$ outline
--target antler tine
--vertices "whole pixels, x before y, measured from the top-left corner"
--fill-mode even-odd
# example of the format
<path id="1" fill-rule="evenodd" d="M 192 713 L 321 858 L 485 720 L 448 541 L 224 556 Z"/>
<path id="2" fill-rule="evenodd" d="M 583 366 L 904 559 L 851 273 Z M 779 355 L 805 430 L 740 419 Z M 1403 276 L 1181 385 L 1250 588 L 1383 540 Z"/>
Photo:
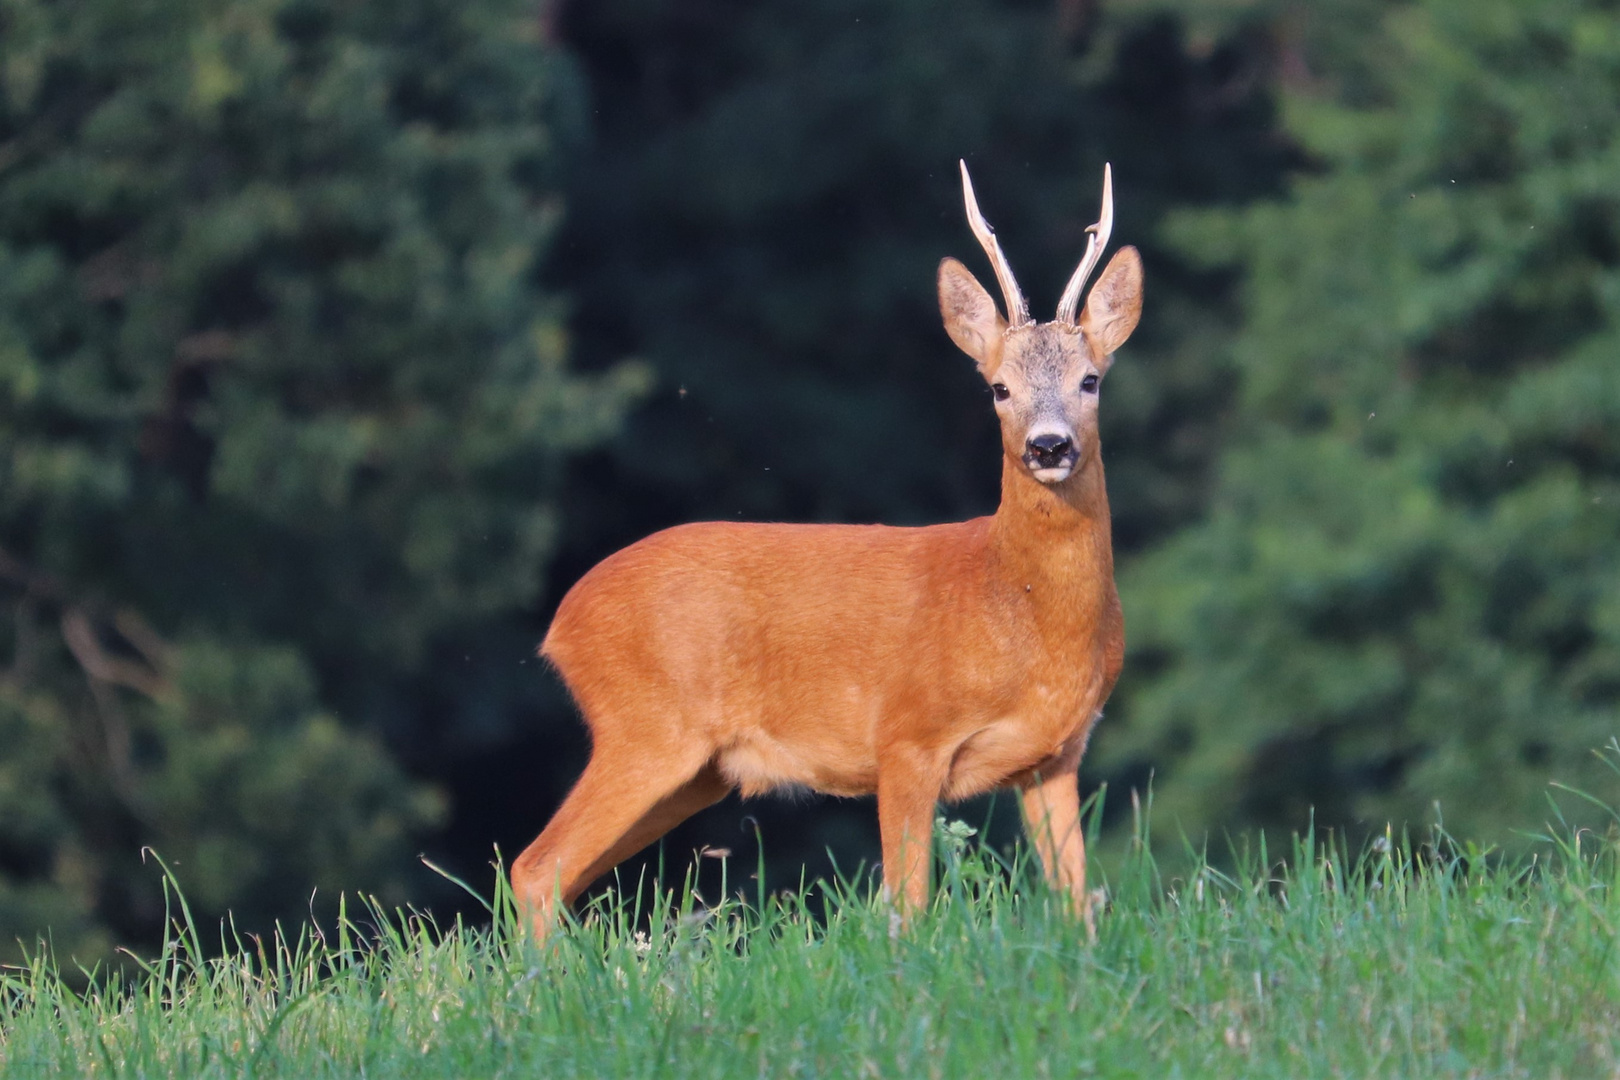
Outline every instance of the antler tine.
<path id="1" fill-rule="evenodd" d="M 1111 174 L 1111 166 L 1105 162 L 1101 212 L 1099 220 L 1086 230 L 1090 234 L 1084 255 L 1061 296 L 1055 321 L 1066 326 L 1076 326 L 1076 314 L 1082 290 L 1099 260 L 1110 238 L 1113 221 L 1113 204 Z"/>
<path id="2" fill-rule="evenodd" d="M 965 204 L 970 227 L 994 266 L 995 273 L 1004 295 L 1009 327 L 1022 326 L 1030 321 L 1027 305 L 1018 287 L 1009 263 L 988 223 L 980 211 L 964 159 L 960 164 Z"/>

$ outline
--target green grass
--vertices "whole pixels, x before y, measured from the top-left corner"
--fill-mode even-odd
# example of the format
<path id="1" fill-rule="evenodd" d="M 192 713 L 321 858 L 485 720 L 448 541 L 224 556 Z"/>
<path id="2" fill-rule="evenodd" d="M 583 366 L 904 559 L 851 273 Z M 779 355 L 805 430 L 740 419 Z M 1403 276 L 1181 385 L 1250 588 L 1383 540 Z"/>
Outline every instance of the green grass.
<path id="1" fill-rule="evenodd" d="M 1094 944 L 1021 864 L 1010 866 L 950 830 L 942 837 L 943 881 L 934 909 L 896 938 L 886 910 L 853 887 L 815 901 L 790 896 L 705 909 L 688 893 L 647 914 L 604 899 L 543 950 L 501 929 L 478 928 L 407 913 L 348 912 L 334 927 L 306 926 L 290 937 L 204 942 L 177 900 L 175 932 L 159 957 L 128 978 L 108 974 L 75 991 L 44 954 L 0 983 L 0 1070 L 6 1075 L 603 1077 L 684 1076 L 1020 1077 L 1620 1076 L 1620 838 L 1561 827 L 1509 860 L 1437 839 L 1418 845 L 1387 837 L 1352 860 L 1334 845 L 1298 840 L 1282 860 L 1256 846 L 1224 872 L 1194 858 L 1186 875 L 1166 880 L 1140 843 L 1117 864 Z"/>

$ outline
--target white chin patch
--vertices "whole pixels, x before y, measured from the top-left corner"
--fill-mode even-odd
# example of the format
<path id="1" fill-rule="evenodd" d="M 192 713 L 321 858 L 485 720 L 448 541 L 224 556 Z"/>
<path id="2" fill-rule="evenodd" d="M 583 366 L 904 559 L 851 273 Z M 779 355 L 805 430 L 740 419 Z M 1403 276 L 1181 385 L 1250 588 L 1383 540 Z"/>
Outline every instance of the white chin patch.
<path id="1" fill-rule="evenodd" d="M 1073 470 L 1069 465 L 1051 468 L 1037 468 L 1032 470 L 1033 477 L 1042 483 L 1050 485 L 1060 483 L 1065 480 L 1072 474 Z"/>

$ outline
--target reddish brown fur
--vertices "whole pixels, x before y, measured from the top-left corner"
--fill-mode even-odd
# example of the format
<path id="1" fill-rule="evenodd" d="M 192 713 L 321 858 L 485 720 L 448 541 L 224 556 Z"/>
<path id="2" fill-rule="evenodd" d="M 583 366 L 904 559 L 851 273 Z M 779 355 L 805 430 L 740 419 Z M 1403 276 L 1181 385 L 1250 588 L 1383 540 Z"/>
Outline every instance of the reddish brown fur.
<path id="1" fill-rule="evenodd" d="M 659 532 L 603 560 L 566 594 L 542 647 L 572 692 L 592 733 L 593 753 L 584 775 L 547 827 L 513 865 L 514 892 L 544 935 L 555 902 L 569 902 L 595 878 L 733 788 L 751 796 L 781 785 L 801 785 L 836 795 L 878 794 L 885 890 L 906 914 L 927 901 L 931 831 L 936 804 L 1010 785 L 1022 789 L 1025 814 L 1048 875 L 1089 922 L 1076 772 L 1089 732 L 1120 673 L 1124 625 L 1113 581 L 1109 514 L 1092 399 L 1072 408 L 1080 463 L 1061 483 L 1040 483 L 1021 459 L 1027 416 L 1005 410 L 1002 502 L 994 516 L 930 527 L 701 523 Z M 1037 355 L 1061 357 L 1063 379 L 1102 373 L 1140 311 L 1140 263 L 1127 248 L 1109 265 L 1078 328 L 1048 324 L 1007 331 L 988 296 L 954 259 L 941 266 L 940 292 L 947 328 L 991 380 L 1021 380 Z"/>

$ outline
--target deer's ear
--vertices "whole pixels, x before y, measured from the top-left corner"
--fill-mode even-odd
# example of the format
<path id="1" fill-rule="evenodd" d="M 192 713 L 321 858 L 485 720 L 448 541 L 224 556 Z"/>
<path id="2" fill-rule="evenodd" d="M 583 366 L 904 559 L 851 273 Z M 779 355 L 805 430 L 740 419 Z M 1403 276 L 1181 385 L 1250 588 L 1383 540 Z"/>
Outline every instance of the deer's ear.
<path id="1" fill-rule="evenodd" d="M 945 329 L 955 344 L 977 362 L 981 371 L 988 373 L 998 361 L 1001 340 L 1006 324 L 999 314 L 991 297 L 962 263 L 952 257 L 941 261 L 938 272 L 938 296 Z"/>
<path id="2" fill-rule="evenodd" d="M 1092 341 L 1098 360 L 1110 355 L 1127 340 L 1138 324 L 1142 303 L 1143 275 L 1140 255 L 1134 247 L 1126 246 L 1115 254 L 1100 278 L 1090 291 L 1080 323 L 1082 329 Z"/>

